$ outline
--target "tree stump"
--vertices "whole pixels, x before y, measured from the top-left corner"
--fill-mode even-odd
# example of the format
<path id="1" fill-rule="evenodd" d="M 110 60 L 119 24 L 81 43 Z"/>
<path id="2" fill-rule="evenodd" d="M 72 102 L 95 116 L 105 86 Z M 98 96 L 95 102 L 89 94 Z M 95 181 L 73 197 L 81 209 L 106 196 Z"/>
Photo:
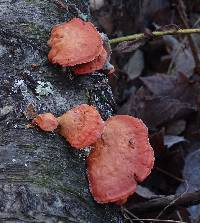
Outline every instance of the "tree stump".
<path id="1" fill-rule="evenodd" d="M 47 55 L 49 50 L 47 44 L 51 28 L 55 25 L 76 17 L 89 17 L 88 2 L 84 0 L 70 0 L 66 1 L 50 0 L 5 0 L 0 2 L 0 222 L 15 222 L 19 223 L 34 222 L 40 223 L 45 222 L 51 223 L 72 222 L 122 222 L 118 209 L 109 205 L 98 205 L 93 199 L 90 193 L 86 173 L 85 151 L 77 151 L 71 148 L 62 137 L 57 134 L 43 132 L 38 129 L 27 127 L 34 115 L 45 112 L 50 112 L 56 115 L 60 115 L 72 107 L 81 103 L 94 104 L 105 119 L 112 114 L 113 101 L 112 94 L 105 75 L 100 73 L 80 77 L 71 75 L 69 70 L 54 66 L 48 62 Z"/>

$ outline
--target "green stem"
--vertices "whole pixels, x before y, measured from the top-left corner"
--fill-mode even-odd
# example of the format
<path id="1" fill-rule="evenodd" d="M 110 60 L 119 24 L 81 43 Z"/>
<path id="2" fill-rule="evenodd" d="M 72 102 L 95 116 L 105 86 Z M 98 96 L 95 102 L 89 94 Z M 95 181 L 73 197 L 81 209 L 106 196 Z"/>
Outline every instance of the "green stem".
<path id="1" fill-rule="evenodd" d="M 200 33 L 200 28 L 195 28 L 197 29 L 184 29 L 172 30 L 162 31 L 158 31 L 152 32 L 152 37 L 160 37 L 168 35 L 176 35 L 180 34 L 185 35 L 195 33 Z M 146 34 L 142 33 L 138 34 L 135 34 L 122 37 L 112 39 L 108 42 L 110 42 L 110 44 L 120 43 L 120 42 L 137 40 L 144 39 L 146 38 Z"/>

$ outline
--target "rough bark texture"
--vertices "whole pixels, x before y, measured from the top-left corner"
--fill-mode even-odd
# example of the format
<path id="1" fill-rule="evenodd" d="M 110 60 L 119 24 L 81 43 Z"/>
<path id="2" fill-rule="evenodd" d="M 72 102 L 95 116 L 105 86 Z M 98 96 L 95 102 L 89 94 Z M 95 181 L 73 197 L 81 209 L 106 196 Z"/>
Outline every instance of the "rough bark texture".
<path id="1" fill-rule="evenodd" d="M 42 132 L 36 129 L 31 129 L 26 127 L 30 120 L 33 110 L 38 113 L 49 112 L 59 115 L 75 105 L 85 103 L 96 105 L 105 119 L 112 113 L 112 94 L 104 74 L 96 74 L 92 76 L 76 77 L 70 76 L 70 72 L 50 64 L 47 59 L 48 48 L 46 44 L 52 27 L 75 16 L 88 16 L 88 4 L 86 0 L 63 1 L 66 7 L 60 7 L 55 0 L 0 0 L 0 6 L 0 222 L 46 222 L 50 223 L 59 222 L 121 222 L 118 210 L 110 206 L 96 204 L 90 194 L 86 175 L 85 158 L 85 153 L 73 150 L 62 138 L 56 134 Z M 53 87 L 53 93 L 46 96 L 39 96 L 36 90 L 39 85 L 38 81 L 50 82 Z M 31 64 L 40 65 L 35 67 Z"/>

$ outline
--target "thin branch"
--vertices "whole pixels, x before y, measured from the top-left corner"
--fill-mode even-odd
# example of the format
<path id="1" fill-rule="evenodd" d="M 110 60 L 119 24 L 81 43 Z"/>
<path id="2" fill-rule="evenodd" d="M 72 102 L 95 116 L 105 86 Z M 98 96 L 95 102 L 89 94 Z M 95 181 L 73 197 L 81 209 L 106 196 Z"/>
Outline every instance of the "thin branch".
<path id="1" fill-rule="evenodd" d="M 193 27 L 197 27 L 200 22 L 200 16 L 194 24 Z"/>
<path id="2" fill-rule="evenodd" d="M 186 35 L 196 33 L 200 33 L 200 28 L 195 28 L 193 29 L 184 29 L 172 30 L 162 31 L 158 31 L 152 32 L 152 37 L 160 37 L 168 35 Z M 126 41 L 135 41 L 145 39 L 147 38 L 147 35 L 145 33 L 141 33 L 139 34 L 135 34 L 122 37 L 115 38 L 110 40 L 110 44 L 114 44 Z"/>
<path id="3" fill-rule="evenodd" d="M 150 222 L 157 222 L 161 223 L 159 222 L 172 223 L 187 223 L 187 222 L 172 220 L 168 220 L 154 219 L 141 219 L 139 220 Z M 133 221 L 139 221 L 136 219 L 130 219 Z"/>
<path id="4" fill-rule="evenodd" d="M 126 208 L 132 211 L 137 214 L 138 213 L 149 212 L 161 210 L 175 200 L 175 203 L 170 207 L 177 207 L 181 206 L 186 207 L 198 204 L 200 203 L 200 190 L 195 192 L 191 192 L 185 193 L 181 198 L 180 195 L 171 195 L 164 197 L 153 199 L 152 199 L 148 201 L 135 204 L 126 205 L 128 206 Z"/>
<path id="5" fill-rule="evenodd" d="M 128 215 L 129 215 L 140 222 L 140 223 L 144 223 L 145 222 L 139 219 L 141 218 L 139 218 L 131 212 L 122 206 L 121 209 L 121 211 L 125 218 L 127 216 L 128 220 L 134 222 L 132 220 Z"/>
<path id="6" fill-rule="evenodd" d="M 176 8 L 181 21 L 183 25 L 183 28 L 187 29 L 189 28 L 189 24 L 186 12 L 186 8 L 184 3 L 183 0 L 177 0 L 177 4 Z M 188 38 L 190 46 L 194 59 L 196 66 L 196 70 L 200 75 L 200 60 L 198 54 L 198 50 L 196 45 L 191 35 L 188 35 Z"/>
<path id="7" fill-rule="evenodd" d="M 167 205 L 166 205 L 162 211 L 157 215 L 156 219 L 157 219 L 161 218 L 159 217 L 162 216 L 165 211 L 172 206 L 177 202 L 178 202 L 179 198 L 180 200 L 181 198 L 182 197 L 188 192 L 189 188 L 188 182 L 186 180 L 185 182 L 186 188 L 184 192 L 177 197 Z"/>
<path id="8" fill-rule="evenodd" d="M 170 173 L 165 170 L 162 169 L 158 167 L 156 167 L 156 171 L 157 170 L 162 173 L 180 182 L 185 182 L 185 180 L 174 175 Z"/>
<path id="9" fill-rule="evenodd" d="M 137 219 L 135 218 L 130 220 L 135 221 L 141 221 L 154 222 L 158 222 L 173 223 L 185 223 L 187 222 L 173 220 L 169 220 L 157 219 L 143 219 L 139 218 Z M 131 212 L 125 208 L 124 207 L 124 211 L 128 214 L 133 217 L 135 217 L 135 215 Z"/>

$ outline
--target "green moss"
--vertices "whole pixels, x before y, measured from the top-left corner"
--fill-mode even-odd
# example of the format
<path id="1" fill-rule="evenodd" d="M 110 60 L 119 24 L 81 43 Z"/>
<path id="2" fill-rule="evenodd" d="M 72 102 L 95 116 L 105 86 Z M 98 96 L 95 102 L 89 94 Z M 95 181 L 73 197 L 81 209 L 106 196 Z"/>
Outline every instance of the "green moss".
<path id="1" fill-rule="evenodd" d="M 36 3 L 41 1 L 38 0 L 24 0 L 25 2 L 30 3 Z M 44 1 L 45 1 L 46 0 L 44 0 Z"/>
<path id="2" fill-rule="evenodd" d="M 37 145 L 27 144 L 17 144 L 16 146 L 21 149 L 25 150 L 26 151 L 31 151 L 31 152 L 35 150 L 37 150 L 35 149 L 39 147 Z"/>
<path id="3" fill-rule="evenodd" d="M 25 0 L 25 2 L 31 3 L 35 2 L 35 0 Z"/>
<path id="4" fill-rule="evenodd" d="M 40 176 L 34 176 L 36 177 L 32 176 L 28 177 L 30 181 L 31 180 L 33 183 L 40 185 L 38 186 L 42 186 L 46 188 L 46 187 L 49 188 L 50 188 L 50 184 L 52 187 L 52 180 L 51 178 L 47 176 L 42 176 L 42 175 Z"/>
<path id="5" fill-rule="evenodd" d="M 43 39 L 47 39 L 49 34 L 48 35 L 48 31 L 43 28 L 45 27 L 42 27 L 35 23 L 21 23 L 20 26 L 20 31 L 24 34 L 22 35 L 27 36 L 28 39 L 37 39 L 41 41 L 41 37 Z"/>
<path id="6" fill-rule="evenodd" d="M 26 176 L 20 176 L 22 175 L 18 176 L 17 175 L 15 176 L 11 176 L 6 178 L 6 182 L 15 183 L 20 183 L 25 182 L 23 183 L 31 182 L 32 184 L 32 180 L 31 179 L 27 179 L 29 178 L 25 175 Z"/>
<path id="7" fill-rule="evenodd" d="M 33 177 L 29 177 L 29 181 L 30 179 L 33 183 L 43 187 L 46 188 L 52 189 L 52 190 L 66 194 L 70 194 L 77 197 L 80 200 L 85 203 L 86 202 L 83 198 L 78 192 L 74 190 L 74 187 L 70 187 L 69 185 L 65 186 L 59 181 L 49 176 L 44 176 L 40 175 L 40 176 Z"/>

